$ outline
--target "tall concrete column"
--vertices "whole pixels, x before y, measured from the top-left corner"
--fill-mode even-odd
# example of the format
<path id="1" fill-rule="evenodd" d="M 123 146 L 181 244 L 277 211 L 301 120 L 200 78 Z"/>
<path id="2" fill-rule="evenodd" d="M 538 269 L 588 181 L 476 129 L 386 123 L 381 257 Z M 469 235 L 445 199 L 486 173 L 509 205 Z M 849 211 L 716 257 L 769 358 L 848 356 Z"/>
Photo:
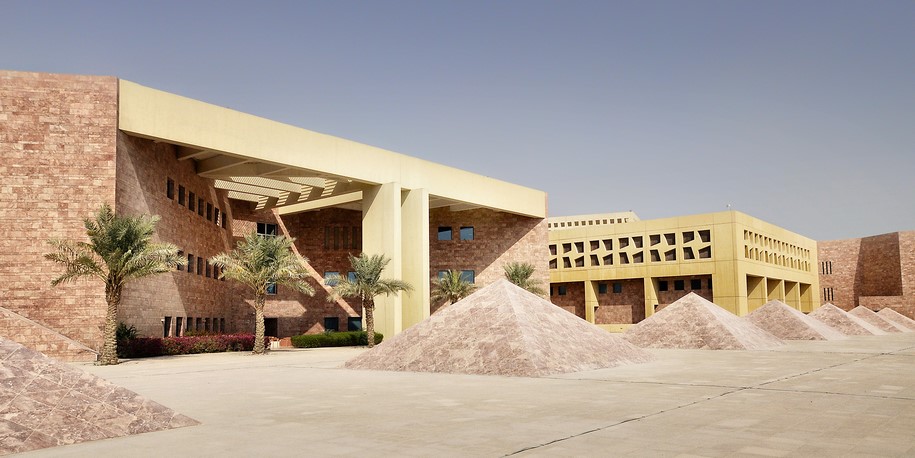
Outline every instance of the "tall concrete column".
<path id="1" fill-rule="evenodd" d="M 427 318 L 430 314 L 430 253 L 429 214 L 429 195 L 426 189 L 415 189 L 402 192 L 401 216 L 402 220 L 402 275 L 401 279 L 411 284 L 414 289 L 411 293 L 403 297 L 403 330 Z"/>
<path id="2" fill-rule="evenodd" d="M 643 277 L 644 286 L 645 308 L 645 317 L 647 318 L 653 315 L 655 311 L 655 305 L 658 304 L 659 288 L 659 282 L 656 278 L 648 277 Z"/>
<path id="3" fill-rule="evenodd" d="M 374 186 L 364 191 L 362 204 L 363 210 L 362 224 L 363 252 L 369 255 L 381 254 L 391 259 L 381 278 L 403 279 L 402 260 L 403 256 L 402 239 L 401 186 L 397 183 L 388 183 Z M 375 299 L 375 330 L 389 337 L 402 331 L 403 325 L 402 294 L 385 297 L 381 295 Z"/>
<path id="4" fill-rule="evenodd" d="M 599 304 L 597 286 L 598 282 L 587 280 L 584 283 L 585 307 L 585 319 L 591 323 L 595 323 L 595 318 L 594 313 Z"/>

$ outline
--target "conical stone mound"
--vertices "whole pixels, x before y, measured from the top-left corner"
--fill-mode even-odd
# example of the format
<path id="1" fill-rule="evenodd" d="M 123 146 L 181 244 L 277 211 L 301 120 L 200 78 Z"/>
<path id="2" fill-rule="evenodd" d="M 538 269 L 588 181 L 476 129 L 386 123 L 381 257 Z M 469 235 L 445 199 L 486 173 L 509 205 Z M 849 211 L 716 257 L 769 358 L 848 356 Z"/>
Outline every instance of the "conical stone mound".
<path id="1" fill-rule="evenodd" d="M 890 308 L 884 308 L 876 313 L 883 318 L 893 322 L 902 326 L 908 329 L 908 332 L 915 332 L 915 321 L 908 317 Z"/>
<path id="2" fill-rule="evenodd" d="M 694 293 L 690 293 L 682 298 L 634 326 L 630 327 L 625 336 L 631 342 L 640 347 L 659 348 L 726 350 L 756 350 L 767 349 L 784 344 L 780 339 L 750 322 L 742 319 Z"/>
<path id="3" fill-rule="evenodd" d="M 199 422 L 146 399 L 133 392 L 46 356 L 12 341 L 0 338 L 0 455 L 15 453 L 63 445 L 194 425 Z"/>
<path id="4" fill-rule="evenodd" d="M 761 307 L 747 315 L 744 319 L 749 321 L 779 338 L 790 340 L 833 340 L 846 339 L 845 335 L 821 321 L 814 319 L 778 300 L 768 302 Z"/>
<path id="5" fill-rule="evenodd" d="M 518 376 L 540 376 L 613 367 L 619 365 L 648 362 L 654 358 L 649 353 L 575 316 L 547 301 L 504 280 L 499 280 L 462 300 L 448 306 L 396 336 L 346 362 L 345 368 L 357 369 Z"/>
<path id="6" fill-rule="evenodd" d="M 887 333 L 835 306 L 830 303 L 826 303 L 810 313 L 810 316 L 825 323 L 846 335 L 884 335 Z"/>
<path id="7" fill-rule="evenodd" d="M 855 316 L 872 325 L 887 333 L 899 333 L 907 330 L 903 327 L 883 318 L 875 312 L 868 308 L 863 306 L 858 306 L 848 312 L 851 315 Z"/>

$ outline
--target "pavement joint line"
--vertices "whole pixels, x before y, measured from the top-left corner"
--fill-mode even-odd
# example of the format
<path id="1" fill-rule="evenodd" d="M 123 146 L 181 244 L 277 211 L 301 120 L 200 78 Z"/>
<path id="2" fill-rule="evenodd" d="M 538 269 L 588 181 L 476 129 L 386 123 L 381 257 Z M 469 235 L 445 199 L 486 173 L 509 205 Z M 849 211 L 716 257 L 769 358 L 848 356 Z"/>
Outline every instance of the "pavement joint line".
<path id="1" fill-rule="evenodd" d="M 751 390 L 767 391 L 793 393 L 804 394 L 816 394 L 831 395 L 853 397 L 859 397 L 879 399 L 911 401 L 915 402 L 915 398 L 909 397 L 878 395 L 855 393 L 846 393 L 829 391 L 809 390 L 787 389 L 757 387 L 750 387 Z"/>

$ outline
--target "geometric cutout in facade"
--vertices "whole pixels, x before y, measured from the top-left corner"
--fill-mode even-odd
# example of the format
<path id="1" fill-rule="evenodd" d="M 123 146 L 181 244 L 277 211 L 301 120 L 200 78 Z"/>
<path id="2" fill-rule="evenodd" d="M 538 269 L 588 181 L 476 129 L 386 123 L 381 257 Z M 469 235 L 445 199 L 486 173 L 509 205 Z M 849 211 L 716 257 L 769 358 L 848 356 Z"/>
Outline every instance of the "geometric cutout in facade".
<path id="1" fill-rule="evenodd" d="M 532 377 L 597 369 L 651 361 L 652 355 L 621 338 L 583 320 L 542 298 L 501 279 L 463 299 L 435 313 L 430 317 L 347 362 L 344 367 L 351 369 L 431 372 Z"/>
<path id="2" fill-rule="evenodd" d="M 742 319 L 702 297 L 692 292 L 628 329 L 624 337 L 639 347 L 659 348 L 730 350 L 760 350 L 772 348 L 784 344 L 780 339 L 750 322 Z"/>
<path id="3" fill-rule="evenodd" d="M 779 338 L 789 340 L 838 340 L 847 338 L 844 334 L 826 324 L 799 311 L 778 300 L 772 300 L 744 317 L 744 318 Z"/>

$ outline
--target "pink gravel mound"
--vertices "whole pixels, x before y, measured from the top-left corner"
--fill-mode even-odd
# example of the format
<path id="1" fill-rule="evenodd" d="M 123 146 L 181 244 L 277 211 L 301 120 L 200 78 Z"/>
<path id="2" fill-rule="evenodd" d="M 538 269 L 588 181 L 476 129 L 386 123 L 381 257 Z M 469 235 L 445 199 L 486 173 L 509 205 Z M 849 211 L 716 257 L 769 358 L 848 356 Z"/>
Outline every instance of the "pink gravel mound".
<path id="1" fill-rule="evenodd" d="M 742 319 L 694 293 L 690 293 L 629 329 L 626 333 L 626 338 L 637 346 L 655 348 L 730 350 L 754 350 L 767 349 L 784 344 L 780 339 L 750 322 Z"/>
<path id="2" fill-rule="evenodd" d="M 908 329 L 908 332 L 912 332 L 915 331 L 915 321 L 891 308 L 884 308 L 877 312 L 883 318 L 893 322 L 902 326 Z"/>
<path id="3" fill-rule="evenodd" d="M 583 320 L 543 299 L 504 280 L 499 280 L 462 300 L 448 306 L 396 336 L 346 362 L 345 368 L 358 369 L 517 376 L 540 376 L 613 367 L 619 365 L 648 362 L 653 359 L 652 355 L 622 339 Z"/>
<path id="4" fill-rule="evenodd" d="M 846 339 L 845 335 L 822 322 L 810 317 L 780 301 L 774 300 L 768 302 L 761 307 L 749 314 L 744 318 L 781 339 L 794 340 L 833 340 Z"/>
<path id="5" fill-rule="evenodd" d="M 907 331 L 907 329 L 890 321 L 879 315 L 875 312 L 868 308 L 863 306 L 858 306 L 848 312 L 851 315 L 855 316 L 887 333 L 898 333 Z"/>
<path id="6" fill-rule="evenodd" d="M 198 422 L 161 405 L 143 398 L 135 393 L 11 341 L 0 338 L 0 455 L 89 441 L 194 425 Z"/>
<path id="7" fill-rule="evenodd" d="M 885 335 L 886 333 L 863 320 L 846 312 L 830 303 L 826 303 L 810 313 L 810 316 L 825 323 L 846 335 Z"/>

